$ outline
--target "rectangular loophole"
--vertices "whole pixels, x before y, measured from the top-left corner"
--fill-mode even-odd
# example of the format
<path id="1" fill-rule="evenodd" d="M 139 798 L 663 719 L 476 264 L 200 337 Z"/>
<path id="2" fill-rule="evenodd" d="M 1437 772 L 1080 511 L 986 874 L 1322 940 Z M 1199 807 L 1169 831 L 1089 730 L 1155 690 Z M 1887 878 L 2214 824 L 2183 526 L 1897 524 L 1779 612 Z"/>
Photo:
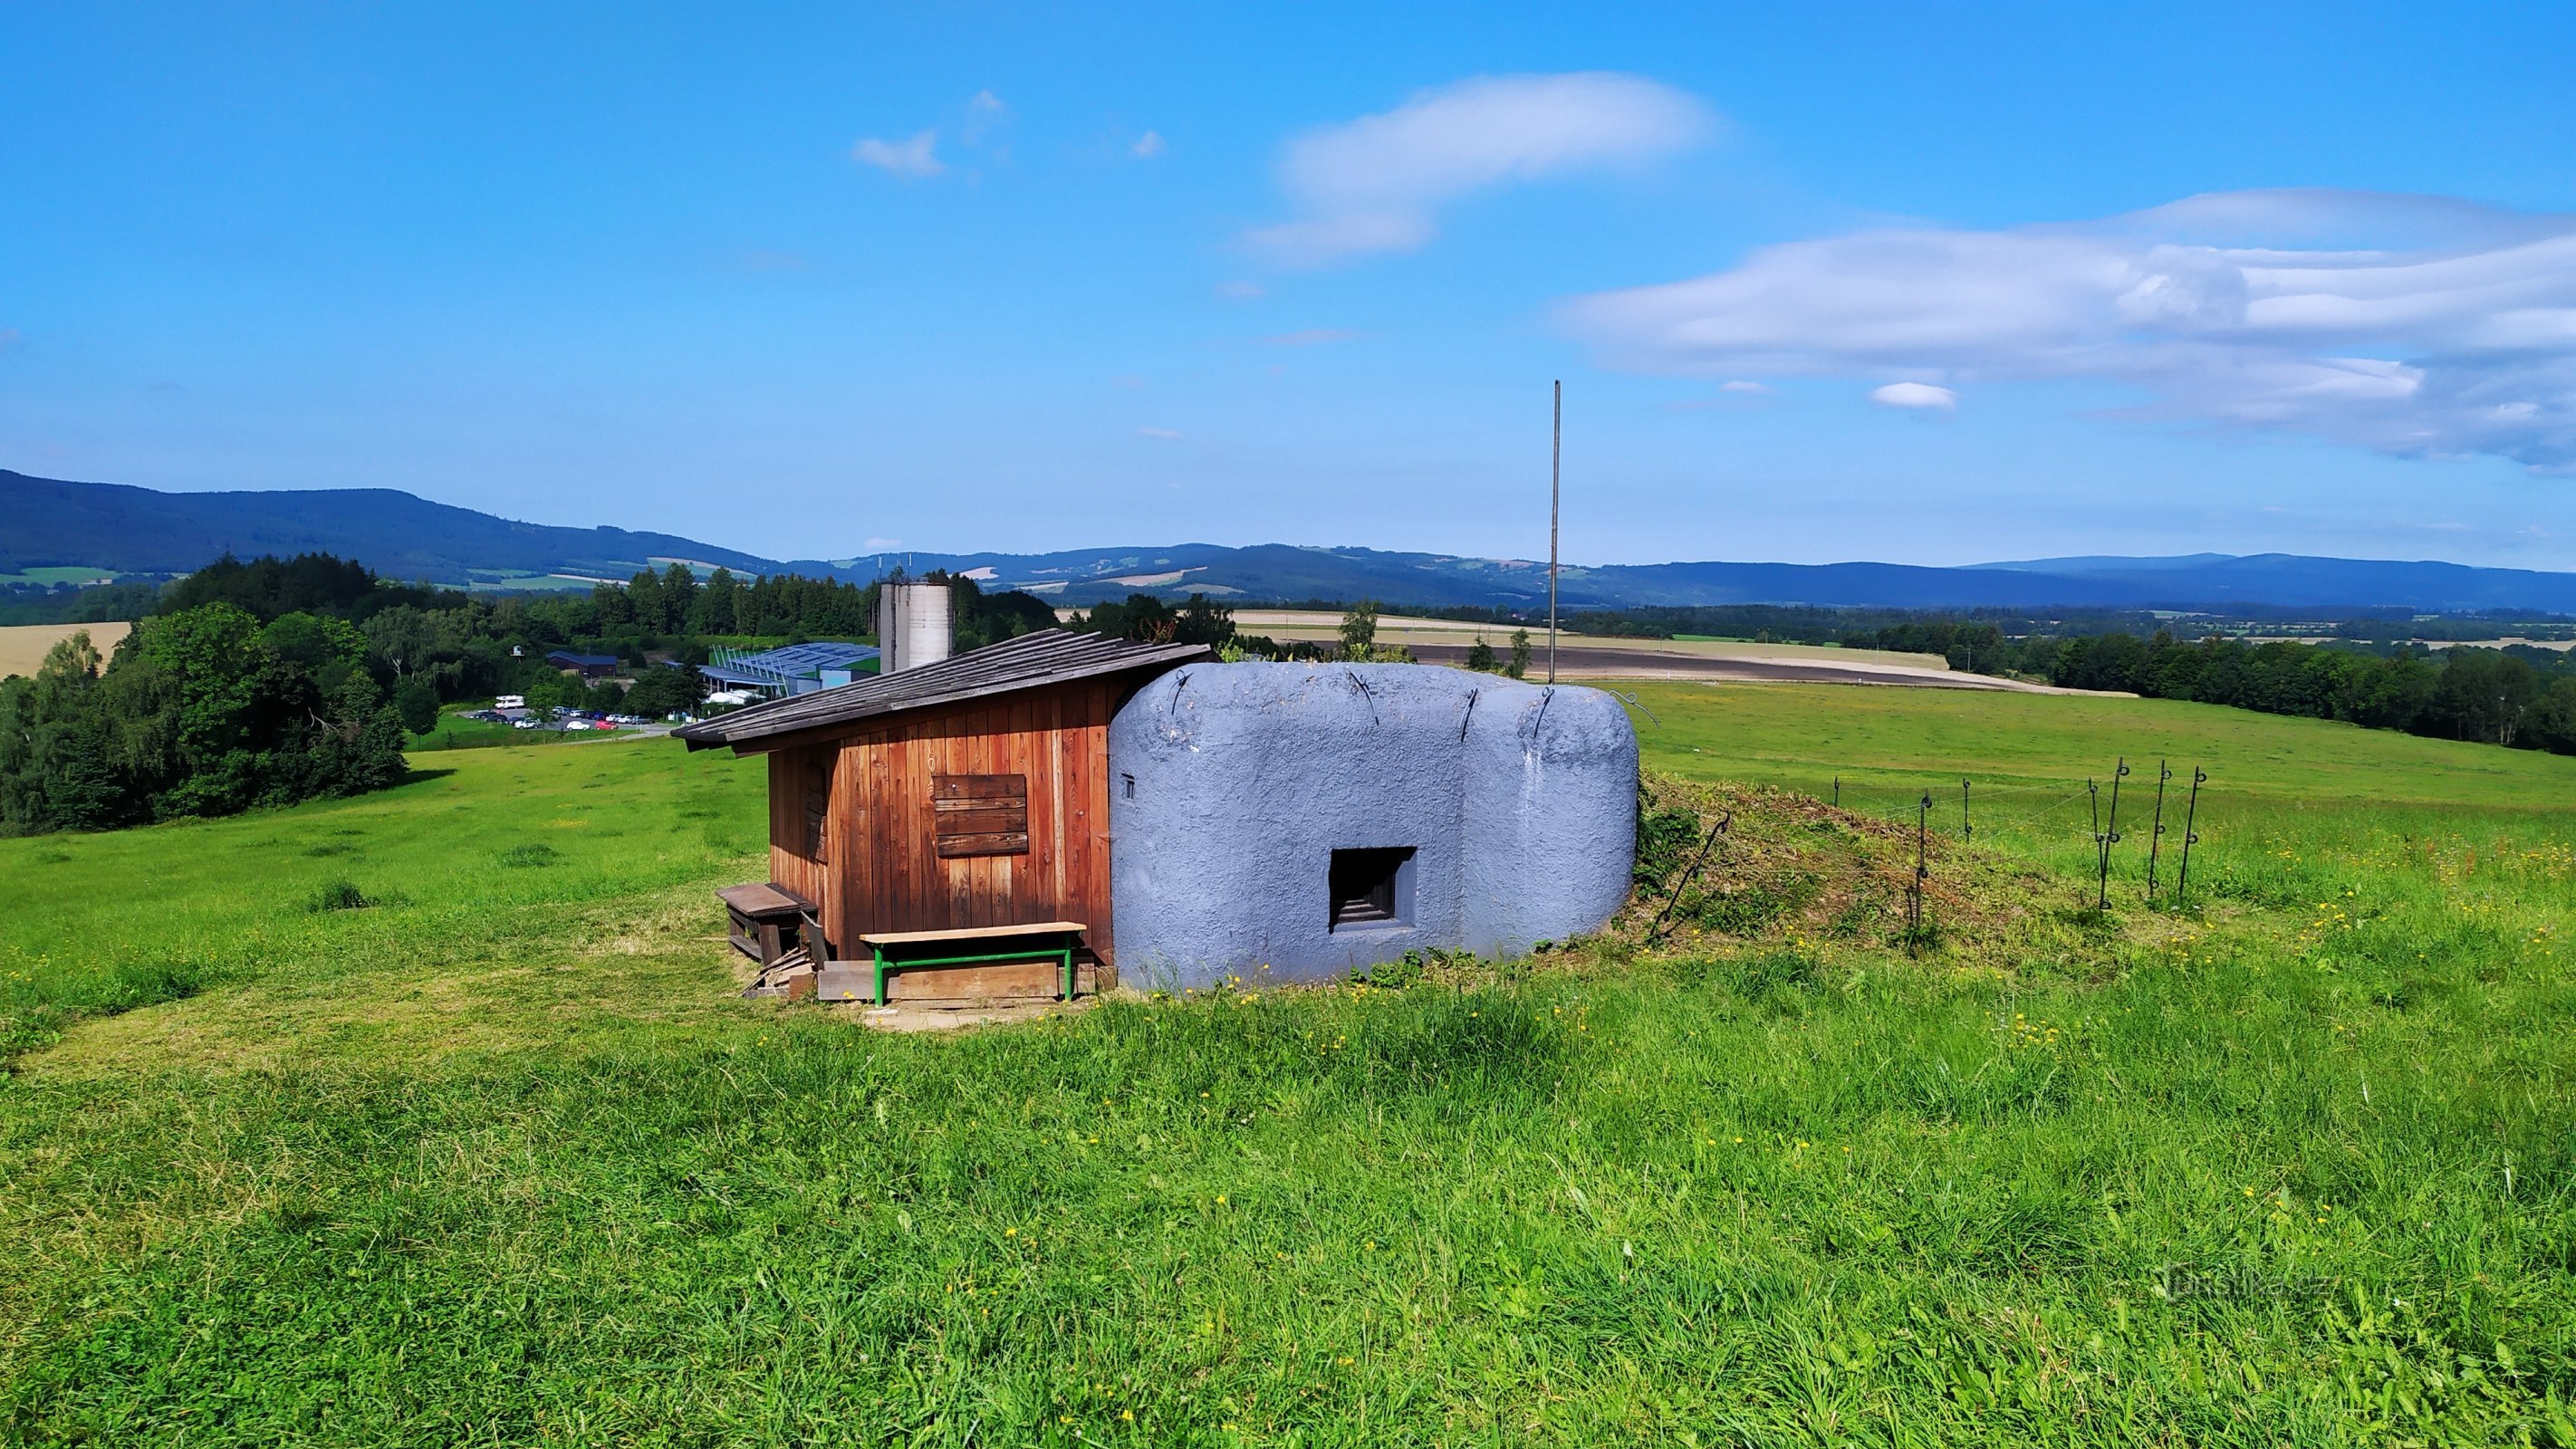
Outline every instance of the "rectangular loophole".
<path id="1" fill-rule="evenodd" d="M 935 820 L 935 853 L 941 859 L 1029 853 L 1028 782 L 1024 774 L 961 775 L 937 774 L 933 775 L 933 809 Z"/>
<path id="2" fill-rule="evenodd" d="M 1329 869 L 1330 929 L 1361 925 L 1409 923 L 1412 912 L 1410 867 L 1416 850 L 1411 847 L 1337 849 L 1332 851 Z"/>

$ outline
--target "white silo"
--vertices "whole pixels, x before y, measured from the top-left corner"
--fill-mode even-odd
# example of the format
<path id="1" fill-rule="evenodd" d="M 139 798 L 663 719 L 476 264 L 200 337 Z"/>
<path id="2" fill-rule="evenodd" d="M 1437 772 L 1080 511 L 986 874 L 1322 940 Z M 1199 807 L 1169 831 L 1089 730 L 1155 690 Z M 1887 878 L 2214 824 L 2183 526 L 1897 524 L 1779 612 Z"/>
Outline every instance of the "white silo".
<path id="1" fill-rule="evenodd" d="M 952 596 L 944 583 L 882 582 L 876 619 L 883 674 L 947 659 L 953 648 Z"/>

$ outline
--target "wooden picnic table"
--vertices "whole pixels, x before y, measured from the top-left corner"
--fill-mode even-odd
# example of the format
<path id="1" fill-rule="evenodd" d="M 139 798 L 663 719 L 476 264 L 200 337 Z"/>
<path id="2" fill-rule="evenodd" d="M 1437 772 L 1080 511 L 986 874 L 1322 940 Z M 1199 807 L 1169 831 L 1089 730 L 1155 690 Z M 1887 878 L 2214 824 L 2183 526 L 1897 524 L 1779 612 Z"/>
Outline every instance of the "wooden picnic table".
<path id="1" fill-rule="evenodd" d="M 873 972 L 873 998 L 877 1005 L 887 1004 L 889 977 L 896 972 L 918 968 L 1022 961 L 1037 957 L 1055 957 L 1061 969 L 1061 998 L 1070 1002 L 1075 990 L 1074 954 L 1087 924 L 1067 920 L 1040 923 L 941 930 L 866 933 L 856 939 L 870 950 Z M 963 943 L 1002 942 L 1000 949 L 975 952 L 950 949 Z"/>

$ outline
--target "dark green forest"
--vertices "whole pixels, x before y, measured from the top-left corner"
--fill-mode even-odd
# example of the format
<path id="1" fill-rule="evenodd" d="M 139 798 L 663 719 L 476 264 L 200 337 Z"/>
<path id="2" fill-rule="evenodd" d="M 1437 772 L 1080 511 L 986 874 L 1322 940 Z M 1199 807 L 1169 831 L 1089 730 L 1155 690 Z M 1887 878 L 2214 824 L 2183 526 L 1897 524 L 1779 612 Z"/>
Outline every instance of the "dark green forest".
<path id="1" fill-rule="evenodd" d="M 313 553 L 293 558 L 226 559 L 157 590 L 133 632 L 104 659 L 82 634 L 57 647 L 35 676 L 0 680 L 0 831 L 92 830 L 362 793 L 403 779 L 405 744 L 436 726 L 442 704 L 522 693 L 531 705 L 660 715 L 696 708 L 705 692 L 696 668 L 717 645 L 869 635 L 876 588 L 786 575 L 745 582 L 720 569 L 703 582 L 682 565 L 579 593 L 477 597 L 461 591 L 391 582 L 350 561 Z M 974 580 L 931 575 L 952 590 L 960 649 L 1054 625 L 1053 610 L 1027 594 L 984 595 Z M 545 661 L 552 650 L 617 656 L 634 682 L 585 682 Z"/>
<path id="2" fill-rule="evenodd" d="M 2187 639 L 2163 629 L 2143 637 L 2123 630 L 2082 638 L 2033 633 L 2015 639 L 1994 625 L 1938 621 L 1901 624 L 1843 638 L 1844 645 L 1943 655 L 1954 668 L 2038 679 L 2060 686 L 2223 705 L 2260 712 L 2340 721 L 2428 736 L 2576 754 L 2576 664 L 2569 652 L 2516 644 L 2500 648 L 2457 645 L 2437 651 L 2413 644 L 2262 642 L 2216 637 Z"/>

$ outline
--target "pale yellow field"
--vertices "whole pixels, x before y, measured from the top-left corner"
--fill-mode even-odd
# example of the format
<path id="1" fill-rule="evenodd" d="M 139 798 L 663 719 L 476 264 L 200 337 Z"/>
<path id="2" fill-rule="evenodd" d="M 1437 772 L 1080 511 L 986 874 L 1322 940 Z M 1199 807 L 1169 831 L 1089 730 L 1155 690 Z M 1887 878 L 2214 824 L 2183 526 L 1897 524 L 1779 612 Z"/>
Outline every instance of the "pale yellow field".
<path id="1" fill-rule="evenodd" d="M 56 643 L 78 632 L 87 631 L 94 645 L 104 657 L 131 631 L 131 624 L 123 622 L 0 626 L 0 677 L 22 674 L 33 675 Z"/>
<path id="2" fill-rule="evenodd" d="M 1947 662 L 1935 655 L 1794 644 L 1628 638 L 1587 635 L 1564 630 L 1560 635 L 1560 649 L 1642 651 L 1718 659 L 1752 659 L 1825 662 L 1841 665 L 1879 665 L 1947 672 Z M 1378 619 L 1377 639 L 1383 644 L 1470 644 L 1480 635 L 1499 648 L 1507 645 L 1510 628 L 1389 614 Z M 1234 622 L 1242 631 L 1282 639 L 1324 639 L 1337 637 L 1342 615 L 1322 611 L 1245 609 L 1234 612 Z M 1545 630 L 1533 629 L 1532 638 L 1544 644 Z"/>

